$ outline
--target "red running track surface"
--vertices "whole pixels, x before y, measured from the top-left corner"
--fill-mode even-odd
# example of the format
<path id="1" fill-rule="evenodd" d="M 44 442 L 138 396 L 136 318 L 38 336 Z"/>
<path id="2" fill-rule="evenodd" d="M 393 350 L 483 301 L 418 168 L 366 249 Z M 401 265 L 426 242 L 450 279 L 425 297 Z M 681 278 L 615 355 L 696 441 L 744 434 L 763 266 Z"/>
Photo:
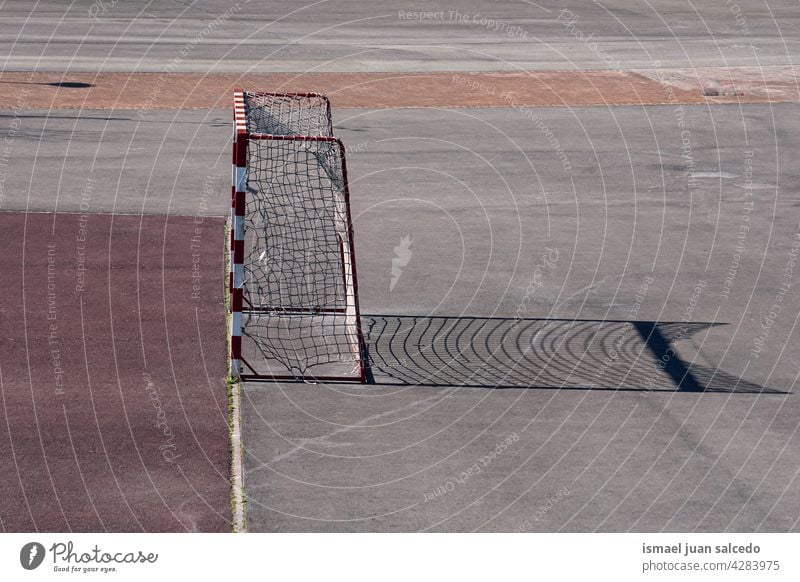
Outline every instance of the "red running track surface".
<path id="1" fill-rule="evenodd" d="M 224 221 L 218 218 L 192 217 L 0 213 L 0 417 L 0 530 L 9 531 L 231 531 L 224 288 Z"/>

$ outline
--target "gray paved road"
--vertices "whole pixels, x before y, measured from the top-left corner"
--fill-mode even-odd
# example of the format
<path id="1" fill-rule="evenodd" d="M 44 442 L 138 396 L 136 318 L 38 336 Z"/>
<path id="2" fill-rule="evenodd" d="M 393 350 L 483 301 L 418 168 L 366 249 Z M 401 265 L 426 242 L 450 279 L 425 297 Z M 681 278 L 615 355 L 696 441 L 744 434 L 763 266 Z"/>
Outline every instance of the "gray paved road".
<path id="1" fill-rule="evenodd" d="M 800 14 L 792 0 L 749 5 L 705 0 L 694 2 L 662 0 L 632 7 L 629 1 L 615 0 L 598 4 L 566 5 L 571 13 L 561 13 L 563 2 L 493 2 L 486 0 L 393 3 L 388 1 L 359 3 L 336 0 L 318 3 L 222 1 L 173 2 L 162 0 L 131 2 L 104 0 L 72 2 L 67 9 L 62 2 L 37 2 L 34 15 L 31 3 L 20 0 L 5 1 L 0 12 L 0 54 L 6 55 L 3 70 L 146 71 L 180 70 L 205 72 L 336 71 L 382 71 L 556 69 L 627 68 L 648 68 L 656 58 L 667 67 L 791 64 L 798 50 Z M 422 21 L 413 14 L 421 10 L 434 13 Z"/>
<path id="2" fill-rule="evenodd" d="M 230 114 L 226 111 L 151 111 L 142 119 L 133 111 L 87 110 L 21 111 L 5 110 L 0 113 L 0 131 L 10 139 L 6 156 L 10 170 L 6 172 L 0 208 L 12 210 L 75 212 L 88 205 L 83 211 L 100 212 L 195 215 L 199 213 L 226 217 L 230 202 L 221 193 L 230 188 L 230 128 Z M 83 195 L 87 188 L 93 191 L 87 203 Z"/>
<path id="3" fill-rule="evenodd" d="M 465 316 L 485 316 L 488 327 L 515 316 L 523 303 L 526 317 L 591 320 L 527 338 L 531 349 L 524 360 L 532 389 L 491 390 L 511 361 L 505 357 L 461 358 L 427 387 L 396 387 L 397 380 L 415 384 L 433 365 L 412 345 L 379 335 L 367 341 L 377 361 L 376 380 L 390 385 L 353 389 L 330 386 L 247 384 L 244 414 L 249 525 L 253 530 L 558 530 L 797 530 L 797 399 L 790 393 L 797 382 L 798 295 L 780 290 L 793 278 L 800 241 L 790 155 L 794 105 L 782 107 L 685 107 L 680 111 L 690 131 L 682 136 L 672 107 L 536 111 L 540 121 L 520 120 L 518 110 L 472 111 L 341 112 L 338 131 L 350 145 L 362 309 L 391 332 L 395 314 L 449 316 L 457 330 L 484 340 Z M 688 317 L 699 329 L 668 338 L 678 355 L 679 374 L 658 376 L 657 357 L 664 357 L 667 344 L 632 342 L 632 336 L 600 333 L 598 320 L 676 321 Z M 412 256 L 392 289 L 393 250 L 408 236 Z M 599 387 L 621 385 L 625 392 L 565 391 L 557 387 Z M 501 455 L 481 463 L 508 435 L 519 436 Z M 409 334 L 424 347 L 435 339 L 419 330 Z M 536 123 L 551 127 L 559 146 L 543 136 Z M 453 383 L 478 384 L 484 388 L 448 388 Z M 495 370 L 476 378 L 476 370 L 493 365 Z M 402 323 L 426 329 L 431 320 Z M 694 386 L 679 375 L 690 369 Z"/>
<path id="4" fill-rule="evenodd" d="M 320 386 L 246 386 L 244 412 L 249 528 L 264 531 L 519 531 L 757 531 L 797 531 L 797 398 L 719 394 L 667 394 L 428 388 L 344 390 Z"/>

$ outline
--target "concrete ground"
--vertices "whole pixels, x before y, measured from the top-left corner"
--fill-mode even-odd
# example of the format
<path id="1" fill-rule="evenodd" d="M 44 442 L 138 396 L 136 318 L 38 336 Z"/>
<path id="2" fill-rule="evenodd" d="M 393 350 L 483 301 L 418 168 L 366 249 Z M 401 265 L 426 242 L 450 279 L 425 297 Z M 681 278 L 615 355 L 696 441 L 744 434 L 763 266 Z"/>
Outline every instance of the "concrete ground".
<path id="1" fill-rule="evenodd" d="M 800 17 L 792 0 L 771 1 L 768 7 L 738 3 L 738 13 L 730 4 L 713 0 L 660 0 L 634 6 L 624 0 L 567 5 L 556 0 L 524 1 L 455 0 L 395 2 L 349 2 L 345 0 L 300 3 L 284 0 L 263 3 L 219 0 L 187 2 L 156 0 L 139 2 L 78 0 L 67 5 L 53 0 L 37 2 L 33 18 L 31 4 L 23 0 L 6 0 L 3 5 L 4 34 L 0 38 L 5 70 L 30 71 L 163 71 L 167 69 L 211 73 L 336 71 L 474 71 L 576 69 L 647 68 L 657 58 L 666 67 L 792 64 L 798 45 L 797 31 Z M 602 53 L 594 51 L 590 41 L 601 43 Z M 184 55 L 179 50 L 189 43 L 192 48 Z"/>
<path id="2" fill-rule="evenodd" d="M 800 304 L 795 288 L 798 250 L 797 79 L 800 15 L 792 0 L 755 6 L 665 0 L 638 7 L 620 1 L 576 7 L 555 2 L 311 3 L 174 2 L 84 2 L 5 2 L 1 8 L 0 207 L 5 226 L 8 298 L 2 305 L 0 368 L 4 407 L 0 443 L 4 459 L 0 524 L 4 530 L 229 530 L 224 369 L 224 313 L 218 286 L 202 285 L 199 321 L 190 301 L 191 263 L 180 248 L 196 215 L 204 215 L 204 257 L 219 240 L 219 278 L 229 197 L 230 86 L 247 86 L 249 73 L 267 90 L 271 74 L 486 72 L 481 91 L 490 94 L 505 81 L 491 72 L 576 70 L 609 70 L 647 77 L 664 97 L 629 106 L 620 98 L 580 104 L 567 76 L 554 76 L 555 107 L 497 97 L 466 108 L 407 83 L 401 108 L 390 105 L 397 95 L 349 89 L 358 99 L 334 110 L 335 132 L 347 145 L 363 315 L 376 384 L 364 386 L 248 383 L 243 388 L 241 417 L 247 528 L 251 531 L 791 531 L 800 530 L 796 328 Z M 98 331 L 82 335 L 98 344 L 96 367 L 86 382 L 107 394 L 88 415 L 80 350 L 70 356 L 70 402 L 51 397 L 52 361 L 41 348 L 48 330 L 18 322 L 32 303 L 44 316 L 41 289 L 14 295 L 19 277 L 47 280 L 46 248 L 31 260 L 20 245 L 38 245 L 58 230 L 62 248 L 70 249 L 71 212 L 98 213 L 96 225 L 119 218 L 148 225 L 105 236 L 108 248 L 94 259 L 115 269 L 98 297 Z M 150 73 L 138 102 L 127 103 L 40 77 L 2 76 L 13 72 L 51 74 Z M 148 390 L 142 371 L 149 372 L 185 449 L 179 477 L 161 460 L 150 408 L 128 397 Z M 141 336 L 136 310 L 173 322 Z M 452 330 L 469 350 L 448 359 L 449 343 L 433 330 Z M 107 342 L 123 344 L 123 369 L 97 384 L 115 364 Z M 685 81 L 693 67 L 714 67 L 716 78 Z M 105 465 L 91 463 L 103 443 L 111 443 Z M 133 260 L 132 249 L 154 257 L 155 268 Z M 185 88 L 208 74 L 202 94 Z M 79 346 L 82 334 L 71 324 L 69 340 Z M 134 295 L 135 280 L 146 282 L 145 294 Z M 400 274 L 397 248 L 405 248 Z"/>
<path id="3" fill-rule="evenodd" d="M 685 157 L 673 107 L 558 109 L 537 110 L 538 119 L 558 137 L 558 149 L 516 110 L 339 111 L 338 132 L 349 145 L 362 308 L 367 329 L 389 330 L 367 338 L 379 385 L 366 387 L 248 384 L 244 393 L 244 430 L 248 524 L 254 530 L 309 531 L 515 531 L 654 531 L 782 531 L 798 529 L 797 430 L 797 363 L 791 347 L 800 337 L 796 327 L 800 297 L 790 291 L 782 296 L 780 318 L 769 315 L 798 251 L 797 195 L 790 161 L 796 104 L 781 106 L 686 106 L 680 110 L 690 131 L 691 152 Z M 485 328 L 519 316 L 551 320 L 549 341 L 528 338 L 531 352 L 520 357 L 471 354 L 453 364 L 452 356 L 436 359 L 435 333 L 418 331 L 411 345 L 390 337 L 411 327 L 426 328 L 441 315 L 476 344 Z M 686 317 L 698 330 L 681 334 L 671 343 L 704 392 L 692 393 L 684 383 L 658 373 L 657 350 L 620 330 L 602 333 L 600 321 L 678 322 Z M 411 258 L 392 287 L 393 258 L 404 237 L 411 238 Z M 490 456 L 508 436 L 520 437 L 495 457 Z M 559 150 L 567 156 L 569 172 L 560 163 Z M 790 125 L 765 123 L 774 116 Z M 492 389 L 507 384 L 529 388 Z M 478 373 L 493 363 L 493 373 Z M 485 319 L 468 327 L 473 316 Z"/>

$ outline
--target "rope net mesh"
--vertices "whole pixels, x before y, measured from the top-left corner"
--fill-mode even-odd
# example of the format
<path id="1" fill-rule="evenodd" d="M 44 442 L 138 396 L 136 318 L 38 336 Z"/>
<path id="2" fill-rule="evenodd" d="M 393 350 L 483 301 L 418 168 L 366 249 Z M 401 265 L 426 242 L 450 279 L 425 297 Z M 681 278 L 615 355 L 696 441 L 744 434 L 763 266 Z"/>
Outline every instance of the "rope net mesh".
<path id="1" fill-rule="evenodd" d="M 347 207 L 343 149 L 338 139 L 316 140 L 296 136 L 282 139 L 249 139 L 247 155 L 246 210 L 244 224 L 245 252 L 243 270 L 243 337 L 249 339 L 249 354 L 266 365 L 266 373 L 274 375 L 288 372 L 296 377 L 331 375 L 359 375 L 361 363 L 349 219 Z M 287 101 L 277 98 L 277 109 L 258 113 L 256 123 L 278 118 Z"/>
<path id="2" fill-rule="evenodd" d="M 327 136 L 332 136 L 332 126 L 329 102 L 325 96 L 310 94 L 279 94 L 244 92 L 247 127 L 248 133 L 278 135 Z"/>

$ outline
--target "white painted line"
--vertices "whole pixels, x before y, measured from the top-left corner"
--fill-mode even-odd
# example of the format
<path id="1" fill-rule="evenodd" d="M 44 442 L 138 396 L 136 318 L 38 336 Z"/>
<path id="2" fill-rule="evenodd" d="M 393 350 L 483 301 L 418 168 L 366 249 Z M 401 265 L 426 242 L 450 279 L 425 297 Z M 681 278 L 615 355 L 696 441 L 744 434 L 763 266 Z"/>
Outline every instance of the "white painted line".
<path id="1" fill-rule="evenodd" d="M 234 382 L 231 387 L 231 482 L 233 493 L 233 530 L 237 533 L 246 533 L 246 526 L 244 500 L 243 452 L 241 434 L 241 382 Z M 235 361 L 238 367 L 238 360 L 232 360 L 232 366 Z"/>

